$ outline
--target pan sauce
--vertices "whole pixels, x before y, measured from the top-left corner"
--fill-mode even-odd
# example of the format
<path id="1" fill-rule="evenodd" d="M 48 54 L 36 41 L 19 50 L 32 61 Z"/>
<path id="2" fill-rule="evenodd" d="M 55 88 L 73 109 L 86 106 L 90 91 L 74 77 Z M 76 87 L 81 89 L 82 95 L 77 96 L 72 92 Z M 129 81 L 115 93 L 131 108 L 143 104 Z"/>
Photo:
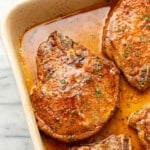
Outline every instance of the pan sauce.
<path id="1" fill-rule="evenodd" d="M 24 34 L 22 41 L 22 46 L 20 52 L 20 59 L 23 70 L 26 80 L 27 87 L 30 92 L 33 85 L 36 81 L 36 54 L 38 47 L 41 42 L 46 40 L 51 32 L 57 30 L 63 34 L 68 36 L 74 40 L 82 44 L 93 52 L 97 54 L 102 55 L 100 49 L 101 51 L 101 42 L 103 27 L 107 16 L 110 10 L 110 6 L 105 6 L 93 10 L 93 9 L 87 12 L 82 13 L 69 17 L 59 20 L 55 20 L 52 22 L 47 22 L 32 28 Z M 96 140 L 102 139 L 112 134 L 124 134 L 130 136 L 132 141 L 133 149 L 138 150 L 143 150 L 139 143 L 137 136 L 137 132 L 127 126 L 127 121 L 130 114 L 149 102 L 150 96 L 150 91 L 146 91 L 142 93 L 140 93 L 129 85 L 122 76 L 121 85 L 121 95 L 120 99 L 119 108 L 117 112 L 104 128 L 98 134 L 87 140 L 82 143 L 92 142 Z M 46 149 L 57 149 L 57 150 L 61 149 L 66 149 L 70 146 L 54 140 L 41 133 L 43 139 L 45 143 Z"/>

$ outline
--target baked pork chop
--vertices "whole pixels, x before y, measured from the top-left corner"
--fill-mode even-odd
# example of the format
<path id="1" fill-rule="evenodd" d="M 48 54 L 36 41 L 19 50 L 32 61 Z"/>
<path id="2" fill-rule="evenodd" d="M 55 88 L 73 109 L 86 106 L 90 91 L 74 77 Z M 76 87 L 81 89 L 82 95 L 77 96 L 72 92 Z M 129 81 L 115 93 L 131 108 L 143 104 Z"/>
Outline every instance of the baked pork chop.
<path id="1" fill-rule="evenodd" d="M 141 91 L 142 91 L 150 87 L 150 0 L 120 0 L 110 14 L 109 18 L 107 19 L 105 29 L 104 27 L 103 42 L 103 52 L 107 54 L 108 57 L 115 61 L 115 62 L 122 71 L 124 75 L 130 84 L 135 87 Z"/>
<path id="2" fill-rule="evenodd" d="M 97 143 L 86 145 L 84 146 L 74 147 L 69 150 L 132 150 L 131 141 L 132 140 L 128 137 L 124 135 L 112 135 L 103 140 Z"/>
<path id="3" fill-rule="evenodd" d="M 99 131 L 113 114 L 117 105 L 119 97 L 119 72 L 113 62 L 103 58 L 94 55 L 90 53 L 90 51 L 81 45 L 75 42 L 68 37 L 61 34 L 57 32 L 53 32 L 49 37 L 47 41 L 42 43 L 39 47 L 37 54 L 37 71 L 38 81 L 32 90 L 31 98 L 38 124 L 39 128 L 47 134 L 56 139 L 66 142 L 71 142 L 84 139 L 94 134 Z"/>
<path id="4" fill-rule="evenodd" d="M 138 131 L 138 135 L 141 142 L 145 147 L 148 150 L 150 150 L 150 105 L 149 105 L 145 107 L 140 109 L 132 114 L 131 115 L 128 122 L 129 126 L 130 126 Z"/>

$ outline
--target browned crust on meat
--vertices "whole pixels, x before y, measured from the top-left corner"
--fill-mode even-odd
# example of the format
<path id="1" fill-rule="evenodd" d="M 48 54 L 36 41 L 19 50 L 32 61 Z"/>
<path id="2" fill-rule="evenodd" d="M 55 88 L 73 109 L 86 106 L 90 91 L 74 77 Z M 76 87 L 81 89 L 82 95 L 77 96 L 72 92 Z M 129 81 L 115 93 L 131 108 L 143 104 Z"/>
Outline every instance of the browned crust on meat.
<path id="1" fill-rule="evenodd" d="M 148 150 L 150 149 L 150 105 L 146 106 L 131 114 L 131 115 L 128 121 L 128 125 L 137 130 L 138 132 L 138 136 L 141 142 L 145 147 Z"/>
<path id="2" fill-rule="evenodd" d="M 128 137 L 124 135 L 112 135 L 103 140 L 96 143 L 94 143 L 82 146 L 74 147 L 70 148 L 70 150 L 132 150 L 131 141 L 132 140 Z"/>
<path id="3" fill-rule="evenodd" d="M 142 91 L 150 87 L 150 32 L 150 0 L 120 0 L 113 10 L 111 12 L 108 19 L 107 18 L 105 29 L 104 27 L 103 42 L 103 52 L 106 53 L 109 58 L 114 60 L 115 62 L 122 71 L 124 75 L 130 84 L 135 87 L 139 90 Z"/>
<path id="4" fill-rule="evenodd" d="M 37 57 L 37 70 L 38 82 L 35 86 L 32 91 L 31 98 L 39 128 L 47 134 L 58 140 L 65 142 L 71 142 L 84 139 L 94 134 L 99 131 L 113 114 L 116 108 L 118 102 L 119 96 L 119 72 L 114 63 L 110 61 L 100 57 L 94 55 L 90 53 L 90 51 L 81 45 L 75 42 L 66 36 L 64 36 L 57 32 L 53 32 L 50 36 L 47 41 L 41 44 L 38 50 Z"/>

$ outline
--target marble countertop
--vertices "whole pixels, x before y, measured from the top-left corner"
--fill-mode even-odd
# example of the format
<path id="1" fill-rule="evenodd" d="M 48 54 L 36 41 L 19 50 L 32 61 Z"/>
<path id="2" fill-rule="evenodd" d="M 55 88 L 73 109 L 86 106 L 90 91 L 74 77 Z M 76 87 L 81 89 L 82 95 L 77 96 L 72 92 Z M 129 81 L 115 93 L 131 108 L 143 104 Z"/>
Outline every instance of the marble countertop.
<path id="1" fill-rule="evenodd" d="M 0 150 L 33 150 L 33 145 L 31 140 L 24 113 L 20 98 L 18 92 L 13 74 L 3 45 L 1 39 L 0 40 Z M 2 17 L 8 8 L 8 6 L 15 5 L 18 1 L 22 1 L 20 0 L 0 0 L 0 23 L 1 25 Z"/>

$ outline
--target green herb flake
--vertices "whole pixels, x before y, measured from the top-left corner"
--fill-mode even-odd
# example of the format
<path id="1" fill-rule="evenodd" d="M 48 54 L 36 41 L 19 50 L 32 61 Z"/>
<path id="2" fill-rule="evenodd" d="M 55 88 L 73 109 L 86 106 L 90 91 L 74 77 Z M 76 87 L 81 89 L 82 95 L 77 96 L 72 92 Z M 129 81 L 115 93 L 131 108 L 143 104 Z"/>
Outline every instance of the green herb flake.
<path id="1" fill-rule="evenodd" d="M 60 80 L 61 83 L 64 84 L 66 83 L 65 79 Z"/>
<path id="2" fill-rule="evenodd" d="M 126 47 L 127 49 L 131 49 L 132 48 L 132 44 L 127 44 Z"/>
<path id="3" fill-rule="evenodd" d="M 124 57 L 126 58 L 130 55 L 132 47 L 132 44 L 127 44 L 124 52 Z"/>
<path id="4" fill-rule="evenodd" d="M 140 80 L 139 83 L 141 87 L 143 87 L 145 82 L 144 80 Z"/>
<path id="5" fill-rule="evenodd" d="M 97 65 L 96 64 L 95 69 L 96 71 L 100 71 L 101 70 L 101 66 Z"/>
<path id="6" fill-rule="evenodd" d="M 127 120 L 130 118 L 127 116 L 124 118 Z"/>
<path id="7" fill-rule="evenodd" d="M 50 130 L 57 131 L 57 128 L 55 127 L 51 127 L 53 126 L 49 127 L 52 129 Z"/>
<path id="8" fill-rule="evenodd" d="M 64 86 L 61 86 L 61 90 L 65 90 L 66 89 L 66 85 L 62 85 Z"/>
<path id="9" fill-rule="evenodd" d="M 96 90 L 98 91 L 100 86 L 98 83 L 96 86 Z"/>
<path id="10" fill-rule="evenodd" d="M 72 135 L 68 135 L 68 140 L 70 141 L 74 141 L 74 136 Z"/>
<path id="11" fill-rule="evenodd" d="M 92 40 L 95 40 L 96 39 L 95 35 L 92 34 L 90 35 Z"/>
<path id="12" fill-rule="evenodd" d="M 148 41 L 148 39 L 144 37 L 142 38 L 141 36 L 140 41 L 142 43 L 147 43 Z"/>
<path id="13" fill-rule="evenodd" d="M 126 27 L 124 26 L 120 27 L 119 27 L 116 32 L 120 32 L 124 33 L 126 29 Z"/>
<path id="14" fill-rule="evenodd" d="M 139 83 L 142 88 L 145 84 L 146 79 L 147 75 L 147 69 L 143 69 L 145 70 L 142 70 L 140 77 L 140 79 Z"/>
<path id="15" fill-rule="evenodd" d="M 124 57 L 127 58 L 131 52 L 130 50 L 125 50 L 124 53 Z"/>
<path id="16" fill-rule="evenodd" d="M 120 31 L 124 33 L 126 29 L 124 26 L 122 27 L 121 27 Z"/>
<path id="17" fill-rule="evenodd" d="M 126 105 L 127 108 L 130 108 L 130 104 L 128 102 Z"/>
<path id="18" fill-rule="evenodd" d="M 89 76 L 85 77 L 85 80 L 88 82 L 92 81 L 92 76 L 91 75 L 87 75 Z"/>
<path id="19" fill-rule="evenodd" d="M 147 24 L 147 29 L 149 29 L 150 31 L 150 24 Z"/>
<path id="20" fill-rule="evenodd" d="M 150 14 L 146 14 L 148 15 L 145 15 L 145 20 L 146 22 L 150 22 Z"/>
<path id="21" fill-rule="evenodd" d="M 96 90 L 96 96 L 97 98 L 101 98 L 102 94 L 100 90 Z"/>

